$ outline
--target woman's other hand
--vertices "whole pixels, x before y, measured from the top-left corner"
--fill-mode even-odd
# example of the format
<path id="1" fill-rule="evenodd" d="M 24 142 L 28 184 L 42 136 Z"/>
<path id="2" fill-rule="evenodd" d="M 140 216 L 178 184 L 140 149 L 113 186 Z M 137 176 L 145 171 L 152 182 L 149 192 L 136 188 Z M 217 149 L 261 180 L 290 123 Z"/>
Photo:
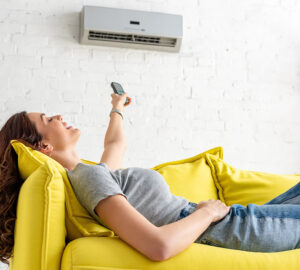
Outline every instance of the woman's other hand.
<path id="1" fill-rule="evenodd" d="M 206 201 L 202 201 L 197 204 L 197 209 L 203 208 L 207 210 L 213 217 L 213 221 L 211 222 L 215 222 L 220 220 L 224 218 L 230 211 L 231 206 L 227 206 L 222 202 L 223 201 L 210 199 L 211 200 Z"/>
<path id="2" fill-rule="evenodd" d="M 112 100 L 111 102 L 113 106 L 113 108 L 118 109 L 122 111 L 123 111 L 124 107 L 128 106 L 131 102 L 131 99 L 125 91 L 122 95 L 121 95 L 114 93 L 111 94 Z M 127 97 L 129 102 L 126 104 L 125 105 L 126 100 L 126 96 Z"/>

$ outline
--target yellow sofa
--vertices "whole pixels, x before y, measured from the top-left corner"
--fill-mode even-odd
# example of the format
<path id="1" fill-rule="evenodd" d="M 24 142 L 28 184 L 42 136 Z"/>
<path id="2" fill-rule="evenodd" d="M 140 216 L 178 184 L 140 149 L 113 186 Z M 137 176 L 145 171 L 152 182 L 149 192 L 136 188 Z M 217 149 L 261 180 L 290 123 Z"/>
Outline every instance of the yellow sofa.
<path id="1" fill-rule="evenodd" d="M 15 140 L 10 142 L 18 155 L 18 165 L 20 174 L 24 181 L 18 197 L 17 216 L 15 227 L 15 241 L 13 255 L 10 260 L 9 270 L 71 270 L 152 269 L 164 269 L 168 270 L 185 269 L 202 269 L 211 270 L 228 269 L 232 270 L 251 269 L 286 269 L 291 270 L 300 268 L 300 249 L 273 253 L 264 253 L 235 250 L 194 243 L 185 250 L 174 257 L 162 262 L 153 262 L 123 241 L 112 231 L 98 223 L 89 214 L 79 203 L 73 191 L 65 170 L 59 163 L 40 152 L 34 150 Z M 223 147 L 216 147 L 195 156 L 180 160 L 163 163 L 152 168 L 162 174 L 173 194 L 185 197 L 191 201 L 198 202 L 204 200 L 221 198 L 228 206 L 234 203 L 240 203 L 244 205 L 251 203 L 263 204 L 291 187 L 300 181 L 300 175 L 279 175 L 241 170 L 236 169 L 223 161 Z M 82 159 L 81 161 L 88 164 L 98 163 Z"/>

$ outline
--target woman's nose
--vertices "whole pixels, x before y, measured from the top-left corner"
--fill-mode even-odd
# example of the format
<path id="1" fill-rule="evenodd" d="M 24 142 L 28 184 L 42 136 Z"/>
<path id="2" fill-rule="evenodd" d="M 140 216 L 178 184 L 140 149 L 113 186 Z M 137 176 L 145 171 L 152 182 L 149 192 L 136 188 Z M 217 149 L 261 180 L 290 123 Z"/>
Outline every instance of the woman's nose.
<path id="1" fill-rule="evenodd" d="M 62 119 L 63 119 L 61 115 L 57 115 L 57 117 L 56 115 L 57 119 L 62 121 Z"/>

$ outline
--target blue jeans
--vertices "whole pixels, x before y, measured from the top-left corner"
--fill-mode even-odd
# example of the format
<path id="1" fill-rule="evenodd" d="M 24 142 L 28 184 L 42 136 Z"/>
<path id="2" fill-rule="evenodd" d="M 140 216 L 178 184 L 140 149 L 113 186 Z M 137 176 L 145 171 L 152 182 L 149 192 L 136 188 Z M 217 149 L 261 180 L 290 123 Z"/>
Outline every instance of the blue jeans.
<path id="1" fill-rule="evenodd" d="M 300 181 L 299 183 L 270 201 L 263 205 L 249 204 L 246 207 L 239 204 L 233 204 L 228 214 L 222 219 L 216 222 L 211 223 L 209 227 L 195 240 L 195 243 L 201 243 L 219 247 L 257 252 L 276 252 L 300 248 Z M 197 204 L 193 202 L 189 202 L 188 206 L 182 210 L 178 219 L 181 219 L 197 210 L 196 206 Z"/>

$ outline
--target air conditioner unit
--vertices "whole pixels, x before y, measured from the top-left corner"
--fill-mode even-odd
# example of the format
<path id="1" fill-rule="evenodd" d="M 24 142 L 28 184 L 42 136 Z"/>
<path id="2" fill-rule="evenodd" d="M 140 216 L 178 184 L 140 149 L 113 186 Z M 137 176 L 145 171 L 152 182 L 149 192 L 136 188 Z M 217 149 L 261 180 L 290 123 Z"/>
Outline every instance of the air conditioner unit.
<path id="1" fill-rule="evenodd" d="M 175 52 L 179 52 L 182 40 L 182 15 L 143 11 L 125 9 L 89 6 L 84 6 L 81 13 L 81 22 L 80 43 L 83 44 L 133 48 Z"/>

